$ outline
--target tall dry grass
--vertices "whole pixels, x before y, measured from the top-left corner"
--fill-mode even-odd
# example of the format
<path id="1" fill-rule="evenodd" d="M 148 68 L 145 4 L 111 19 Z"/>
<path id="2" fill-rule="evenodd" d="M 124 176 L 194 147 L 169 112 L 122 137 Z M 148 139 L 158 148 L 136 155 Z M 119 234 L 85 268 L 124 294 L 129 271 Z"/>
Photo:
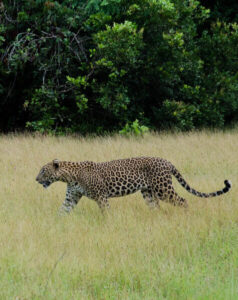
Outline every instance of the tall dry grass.
<path id="1" fill-rule="evenodd" d="M 116 137 L 95 138 L 51 137 L 16 135 L 0 136 L 0 299 L 238 299 L 238 186 L 238 132 L 231 132 L 148 135 L 141 139 Z M 97 205 L 92 201 L 83 197 L 74 212 L 66 217 L 59 217 L 57 211 L 63 200 L 66 186 L 62 183 L 55 183 L 47 191 L 34 181 L 41 166 L 55 158 L 74 161 L 92 160 L 97 162 L 136 156 L 156 156 L 165 158 L 171 161 L 183 175 L 191 186 L 203 192 L 211 192 L 222 188 L 224 179 L 230 179 L 233 183 L 232 190 L 227 194 L 217 198 L 207 199 L 197 198 L 187 192 L 174 180 L 175 190 L 189 201 L 189 210 L 184 210 L 162 202 L 160 210 L 149 210 L 139 193 L 129 196 L 110 200 L 111 209 L 105 216 L 101 215 Z"/>

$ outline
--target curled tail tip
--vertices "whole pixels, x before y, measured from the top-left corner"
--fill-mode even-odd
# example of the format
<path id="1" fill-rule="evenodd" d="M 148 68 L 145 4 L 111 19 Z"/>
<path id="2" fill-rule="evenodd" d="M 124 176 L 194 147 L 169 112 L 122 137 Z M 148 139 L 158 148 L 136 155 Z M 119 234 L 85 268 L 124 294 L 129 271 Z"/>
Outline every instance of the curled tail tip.
<path id="1" fill-rule="evenodd" d="M 224 192 L 227 192 L 231 189 L 232 185 L 231 181 L 227 180 L 225 180 L 224 183 L 225 185 Z"/>

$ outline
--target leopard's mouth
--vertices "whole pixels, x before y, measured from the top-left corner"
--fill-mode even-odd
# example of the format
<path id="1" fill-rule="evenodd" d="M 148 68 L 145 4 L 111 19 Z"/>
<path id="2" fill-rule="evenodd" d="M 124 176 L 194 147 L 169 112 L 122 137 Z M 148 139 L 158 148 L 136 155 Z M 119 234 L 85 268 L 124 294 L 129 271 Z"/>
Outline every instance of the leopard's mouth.
<path id="1" fill-rule="evenodd" d="M 45 189 L 46 189 L 50 186 L 51 182 L 49 181 L 44 181 L 39 183 L 42 184 Z"/>

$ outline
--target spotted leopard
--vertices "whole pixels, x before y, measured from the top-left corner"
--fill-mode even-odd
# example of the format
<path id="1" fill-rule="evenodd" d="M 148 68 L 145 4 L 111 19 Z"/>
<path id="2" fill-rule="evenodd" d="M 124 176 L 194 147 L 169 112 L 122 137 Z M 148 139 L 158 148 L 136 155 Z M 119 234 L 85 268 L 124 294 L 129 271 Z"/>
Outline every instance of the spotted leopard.
<path id="1" fill-rule="evenodd" d="M 187 207 L 187 201 L 176 193 L 172 185 L 172 175 L 175 176 L 179 183 L 189 192 L 196 196 L 205 198 L 218 196 L 229 191 L 231 187 L 231 183 L 227 180 L 224 181 L 225 186 L 223 189 L 210 193 L 205 193 L 199 192 L 189 186 L 177 169 L 168 161 L 164 159 L 152 157 L 138 157 L 136 158 L 120 159 L 107 162 L 96 163 L 91 161 L 75 162 L 60 161 L 56 159 L 42 167 L 36 179 L 36 180 L 46 188 L 54 182 L 59 181 L 67 183 L 66 197 L 61 207 L 61 211 L 69 212 L 76 206 L 82 196 L 86 196 L 96 201 L 98 205 L 102 210 L 109 207 L 108 199 L 114 197 L 118 197 L 134 193 L 140 191 L 147 204 L 151 207 L 159 207 L 159 200 L 164 200 L 179 206 Z"/>

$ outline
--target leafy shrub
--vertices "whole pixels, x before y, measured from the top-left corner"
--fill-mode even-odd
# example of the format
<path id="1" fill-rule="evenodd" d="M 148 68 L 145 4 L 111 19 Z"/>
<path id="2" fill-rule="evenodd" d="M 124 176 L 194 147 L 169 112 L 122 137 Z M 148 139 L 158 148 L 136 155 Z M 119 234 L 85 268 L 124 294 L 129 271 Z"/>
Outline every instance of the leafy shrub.
<path id="1" fill-rule="evenodd" d="M 123 128 L 123 129 L 118 132 L 122 135 L 133 135 L 137 136 L 142 135 L 147 132 L 149 131 L 149 129 L 148 127 L 144 125 L 140 125 L 138 120 L 137 118 L 134 122 L 130 123 L 126 123 L 126 124 Z"/>

